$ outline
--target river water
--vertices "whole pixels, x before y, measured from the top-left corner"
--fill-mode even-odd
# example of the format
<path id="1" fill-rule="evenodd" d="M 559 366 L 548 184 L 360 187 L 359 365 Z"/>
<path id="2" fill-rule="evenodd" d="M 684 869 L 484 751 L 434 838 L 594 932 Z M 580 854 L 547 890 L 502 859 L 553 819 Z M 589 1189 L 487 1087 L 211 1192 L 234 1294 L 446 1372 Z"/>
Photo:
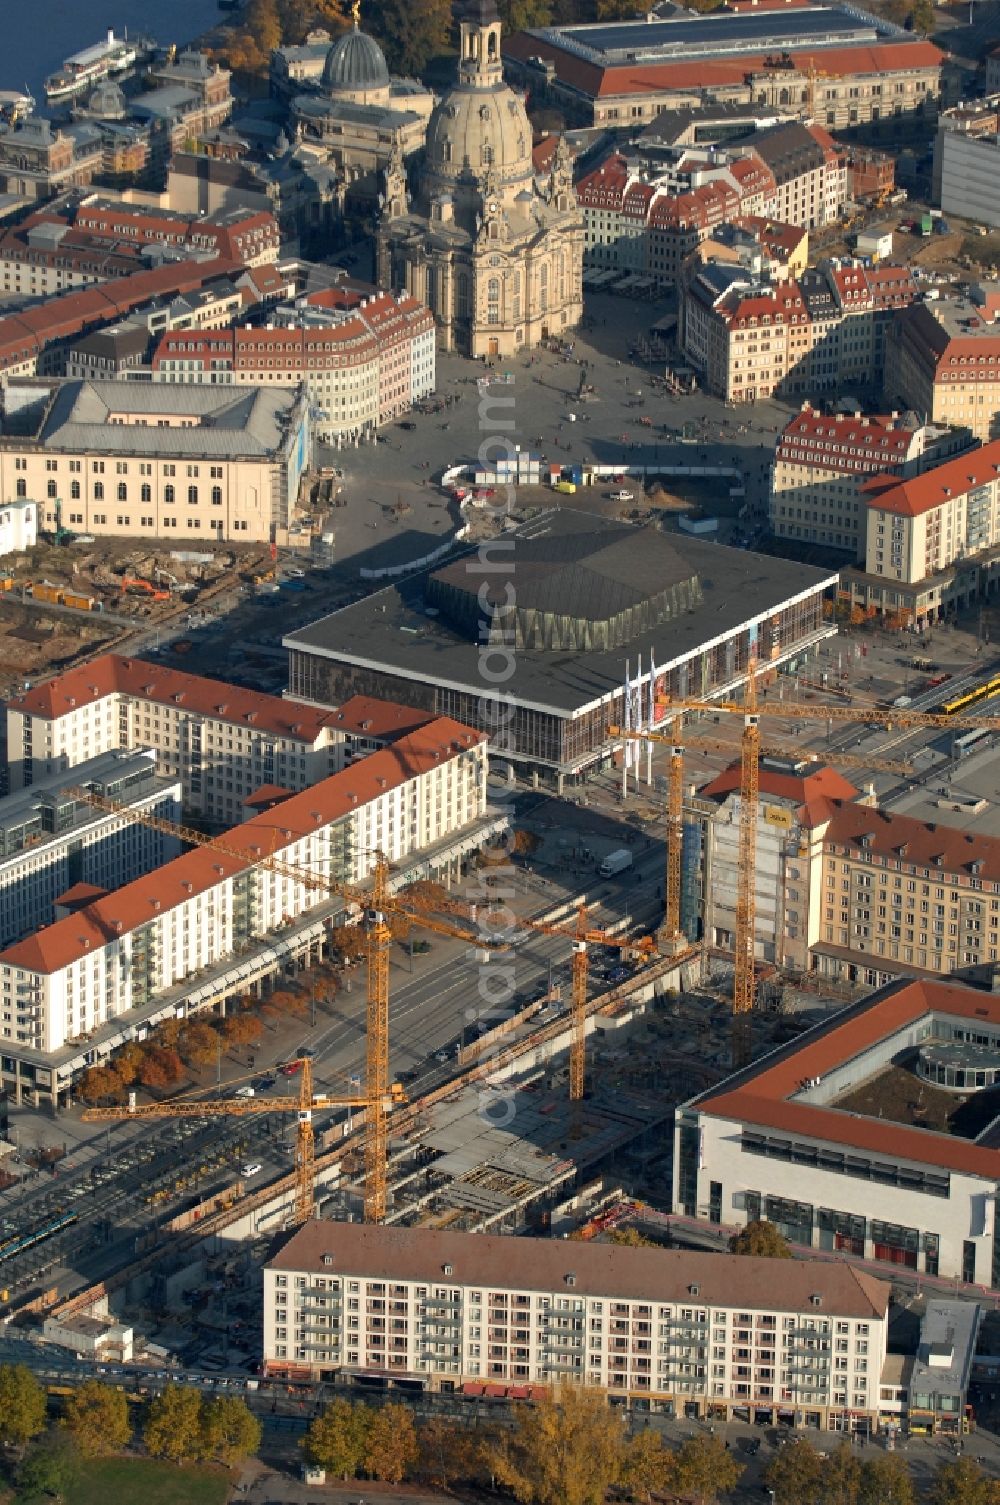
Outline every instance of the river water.
<path id="1" fill-rule="evenodd" d="M 209 28 L 223 16 L 214 0 L 160 0 L 160 4 L 131 0 L 0 0 L 0 89 L 27 89 L 35 96 L 40 110 L 44 109 L 43 80 L 72 53 L 103 39 L 109 27 L 118 35 L 140 33 L 152 36 L 159 45 L 184 44 Z"/>

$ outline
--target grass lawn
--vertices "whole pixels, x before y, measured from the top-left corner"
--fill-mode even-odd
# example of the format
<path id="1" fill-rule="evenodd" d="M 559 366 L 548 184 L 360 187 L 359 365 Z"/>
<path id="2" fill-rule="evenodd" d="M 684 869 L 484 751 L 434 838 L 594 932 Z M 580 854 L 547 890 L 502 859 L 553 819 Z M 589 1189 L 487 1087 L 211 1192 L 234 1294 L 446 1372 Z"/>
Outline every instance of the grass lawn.
<path id="1" fill-rule="evenodd" d="M 67 1494 L 66 1505 L 110 1505 L 114 1502 L 140 1502 L 144 1505 L 224 1505 L 229 1493 L 229 1478 L 223 1469 L 189 1466 L 179 1467 L 175 1464 L 149 1459 L 109 1458 L 82 1463 L 79 1479 Z"/>

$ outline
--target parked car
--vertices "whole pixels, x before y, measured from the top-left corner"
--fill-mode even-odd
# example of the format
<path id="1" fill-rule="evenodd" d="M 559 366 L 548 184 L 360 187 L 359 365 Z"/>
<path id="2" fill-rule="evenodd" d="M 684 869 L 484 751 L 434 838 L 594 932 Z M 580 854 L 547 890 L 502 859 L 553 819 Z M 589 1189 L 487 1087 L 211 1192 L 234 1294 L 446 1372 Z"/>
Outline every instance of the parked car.
<path id="1" fill-rule="evenodd" d="M 240 1175 L 244 1178 L 250 1178 L 260 1173 L 263 1169 L 262 1163 L 256 1162 L 249 1162 L 244 1164 L 240 1168 Z"/>

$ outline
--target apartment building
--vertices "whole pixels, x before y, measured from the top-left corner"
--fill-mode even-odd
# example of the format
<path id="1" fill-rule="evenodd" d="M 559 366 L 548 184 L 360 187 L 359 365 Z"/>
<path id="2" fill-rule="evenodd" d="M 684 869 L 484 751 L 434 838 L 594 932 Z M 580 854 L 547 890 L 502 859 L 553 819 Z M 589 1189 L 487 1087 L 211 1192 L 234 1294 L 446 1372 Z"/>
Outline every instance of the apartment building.
<path id="1" fill-rule="evenodd" d="M 260 388 L 245 394 L 228 389 L 112 381 L 69 380 L 55 385 L 42 382 L 8 383 L 4 399 L 8 420 L 0 431 L 0 502 L 35 498 L 45 510 L 45 525 L 54 525 L 57 501 L 62 503 L 62 522 L 77 531 L 107 537 L 169 538 L 175 546 L 240 542 L 284 542 L 297 505 L 300 479 L 312 455 L 310 404 L 304 389 Z"/>
<path id="2" fill-rule="evenodd" d="M 436 356 L 433 314 L 422 304 L 405 294 L 380 293 L 370 297 L 331 288 L 275 310 L 267 327 L 236 327 L 198 338 L 178 333 L 166 335 L 155 350 L 151 363 L 154 383 L 262 386 L 272 383 L 303 387 L 312 405 L 316 435 L 325 443 L 339 443 L 366 438 L 435 390 Z"/>
<path id="3" fill-rule="evenodd" d="M 807 762 L 767 755 L 760 762 L 754 890 L 754 948 L 757 961 L 790 971 L 808 972 L 812 966 L 812 947 L 821 936 L 818 897 L 822 888 L 823 842 L 834 801 L 847 803 L 861 799 L 859 791 L 834 769 Z M 702 826 L 700 888 L 704 938 L 709 951 L 732 955 L 735 942 L 741 807 L 739 764 L 728 767 L 699 790 L 689 809 Z"/>
<path id="4" fill-rule="evenodd" d="M 889 331 L 886 352 L 884 390 L 889 397 L 921 412 L 929 422 L 966 426 L 983 443 L 1000 436 L 1000 299 L 996 284 L 978 284 L 966 296 L 914 303 L 895 321 Z"/>
<path id="5" fill-rule="evenodd" d="M 503 39 L 503 56 L 509 75 L 529 87 L 535 100 L 546 99 L 568 112 L 572 121 L 615 128 L 653 121 L 659 112 L 707 104 L 752 107 L 815 120 L 831 131 L 900 116 L 933 116 L 940 87 L 941 52 L 933 44 L 886 21 L 844 5 L 720 11 L 714 14 L 546 27 L 518 32 Z"/>
<path id="6" fill-rule="evenodd" d="M 279 230 L 273 215 L 258 211 L 238 211 L 200 219 L 87 198 L 66 210 L 40 209 L 0 235 L 0 287 L 4 293 L 43 297 L 129 275 L 168 260 L 219 257 L 240 266 L 272 265 L 278 254 Z"/>
<path id="7" fill-rule="evenodd" d="M 699 370 L 707 389 L 731 402 L 752 402 L 772 396 L 790 397 L 824 390 L 839 391 L 850 381 L 879 382 L 886 359 L 887 333 L 896 313 L 917 296 L 917 285 L 908 267 L 865 268 L 855 263 L 831 262 L 787 281 L 767 281 L 747 269 L 718 263 L 694 264 L 680 283 L 680 337 L 686 355 Z"/>
<path id="8" fill-rule="evenodd" d="M 179 839 L 86 804 L 69 791 L 79 787 L 167 821 L 179 821 L 181 812 L 180 780 L 158 774 L 156 753 L 149 748 L 138 751 L 105 752 L 64 773 L 49 776 L 0 800 L 0 946 L 6 946 L 52 921 L 57 900 L 76 885 L 88 885 L 96 897 L 151 872 L 180 853 Z"/>
<path id="9" fill-rule="evenodd" d="M 430 718 L 386 702 L 369 702 L 355 713 L 349 701 L 336 712 L 173 669 L 154 662 L 108 654 L 34 686 L 8 700 L 6 726 L 11 790 L 30 788 L 94 758 L 142 746 L 155 746 L 161 773 L 180 782 L 185 810 L 210 822 L 233 824 L 240 819 L 243 799 L 265 783 L 295 792 L 319 782 L 346 765 L 355 752 L 351 739 L 354 732 L 365 737 L 364 747 L 382 746 L 392 740 L 395 728 L 414 729 Z"/>
<path id="10" fill-rule="evenodd" d="M 355 1372 L 431 1391 L 491 1395 L 499 1385 L 513 1398 L 527 1398 L 534 1387 L 570 1382 L 604 1390 L 612 1401 L 676 1416 L 795 1424 L 834 1430 L 866 1430 L 877 1425 L 879 1379 L 886 1352 L 889 1285 L 847 1265 L 784 1262 L 779 1276 L 771 1260 L 658 1249 L 613 1249 L 598 1244 L 313 1221 L 300 1228 L 268 1260 L 264 1269 L 263 1361 L 267 1374 L 318 1379 Z"/>
<path id="11" fill-rule="evenodd" d="M 1000 1169 L 1000 1152 L 988 1134 L 974 1138 L 930 1127 L 922 1110 L 921 1082 L 930 1081 L 971 1098 L 992 1083 L 1000 1039 L 1000 1002 L 988 992 L 938 980 L 905 980 L 842 1009 L 794 1040 L 681 1105 L 675 1112 L 673 1205 L 676 1212 L 729 1226 L 766 1218 L 794 1243 L 829 1254 L 841 1251 L 885 1264 L 887 1277 L 900 1267 L 919 1274 L 993 1287 L 1000 1281 L 1000 1226 L 993 1215 Z M 860 1107 L 854 1094 L 861 1083 L 875 1081 L 893 1065 L 912 1076 L 913 1102 L 896 1109 L 887 1094 L 877 1115 Z"/>
<path id="12" fill-rule="evenodd" d="M 846 153 L 822 126 L 787 120 L 760 130 L 734 144 L 733 150 L 763 165 L 773 184 L 764 209 L 756 211 L 770 213 L 781 222 L 813 230 L 839 219 L 847 199 L 847 176 Z"/>
<path id="13" fill-rule="evenodd" d="M 902 476 L 914 467 L 928 440 L 928 430 L 912 415 L 893 414 L 869 417 L 858 414 L 823 414 L 805 403 L 780 434 L 771 471 L 769 506 L 771 531 L 778 537 L 809 541 L 851 550 L 856 558 L 863 558 L 867 542 L 867 501 L 862 485 L 873 476 Z"/>
<path id="14" fill-rule="evenodd" d="M 100 132 L 91 124 L 57 125 L 42 116 L 29 115 L 12 130 L 0 136 L 0 190 L 26 203 L 40 202 L 66 190 L 89 186 L 102 167 L 103 148 Z"/>
<path id="15" fill-rule="evenodd" d="M 366 759 L 281 801 L 225 833 L 225 851 L 199 847 L 0 952 L 0 1039 L 11 1058 L 21 1050 L 49 1058 L 82 1037 L 102 1031 L 100 1050 L 104 1055 L 164 1005 L 177 998 L 186 1013 L 204 1005 L 185 983 L 204 969 L 217 969 L 261 938 L 279 933 L 313 911 L 342 911 L 325 885 L 360 884 L 370 874 L 378 850 L 395 864 L 478 822 L 486 810 L 485 737 L 441 716 Z M 208 992 L 204 1007 L 247 987 L 236 968 Z M 270 855 L 281 860 L 280 872 L 260 864 Z M 303 880 L 291 875 L 289 867 L 303 871 Z"/>
<path id="16" fill-rule="evenodd" d="M 920 475 L 907 478 L 871 477 L 861 487 L 866 506 L 865 567 L 844 572 L 841 585 L 852 603 L 911 623 L 934 622 L 950 611 L 993 596 L 1000 586 L 1000 439 L 935 465 Z"/>

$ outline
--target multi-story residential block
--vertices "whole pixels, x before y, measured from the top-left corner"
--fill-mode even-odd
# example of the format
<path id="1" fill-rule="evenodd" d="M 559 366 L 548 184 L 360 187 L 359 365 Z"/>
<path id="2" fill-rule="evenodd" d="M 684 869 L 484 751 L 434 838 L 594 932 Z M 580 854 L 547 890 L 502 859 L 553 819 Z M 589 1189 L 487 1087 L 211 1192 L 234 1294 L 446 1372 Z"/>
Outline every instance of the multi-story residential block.
<path id="1" fill-rule="evenodd" d="M 262 387 L 244 396 L 230 389 L 112 381 L 68 381 L 58 386 L 39 382 L 7 388 L 7 406 L 18 404 L 19 433 L 0 433 L 0 500 L 37 499 L 45 508 L 46 525 L 55 523 L 56 501 L 62 502 L 62 521 L 75 530 L 100 536 L 170 537 L 174 542 L 283 542 L 297 505 L 300 477 L 310 461 L 310 404 L 303 388 Z"/>
<path id="2" fill-rule="evenodd" d="M 733 150 L 757 161 L 765 167 L 774 185 L 761 212 L 770 212 L 781 222 L 812 229 L 835 222 L 841 214 L 847 197 L 846 153 L 820 125 L 789 121 L 763 128 L 734 144 Z"/>
<path id="3" fill-rule="evenodd" d="M 983 443 L 1000 435 L 1000 326 L 1000 296 L 996 284 L 974 285 L 967 296 L 914 303 L 892 323 L 887 338 L 884 385 L 887 396 L 919 411 L 929 422 L 965 426 Z"/>
<path id="4" fill-rule="evenodd" d="M 759 777 L 760 801 L 756 822 L 755 897 L 755 955 L 760 962 L 791 971 L 810 971 L 813 943 L 821 937 L 818 896 L 822 888 L 823 836 L 829 822 L 833 801 L 849 802 L 859 798 L 859 791 L 837 772 L 824 766 L 767 756 L 761 760 Z M 704 939 L 710 951 L 732 954 L 735 939 L 741 809 L 739 764 L 725 770 L 700 790 L 691 810 L 702 824 L 700 883 Z"/>
<path id="5" fill-rule="evenodd" d="M 872 477 L 861 486 L 867 510 L 864 568 L 845 571 L 841 583 L 853 603 L 898 618 L 909 624 L 937 621 L 951 609 L 961 609 L 1000 589 L 1000 440 L 992 441 L 908 478 Z"/>
<path id="6" fill-rule="evenodd" d="M 0 952 L 0 1039 L 11 1058 L 21 1050 L 49 1059 L 81 1036 L 100 1031 L 103 1053 L 144 1023 L 181 1003 L 185 1013 L 206 1007 L 247 988 L 240 966 L 226 967 L 236 954 L 275 934 L 286 935 L 303 916 L 333 917 L 346 909 L 336 886 L 364 883 L 380 850 L 394 864 L 423 853 L 481 821 L 486 809 L 486 738 L 442 716 L 339 773 L 288 797 L 225 833 L 225 851 L 199 847 Z M 184 983 L 203 969 L 214 970 L 213 986 L 194 993 Z M 322 924 L 317 939 L 301 943 L 306 954 L 322 943 Z M 233 758 L 226 746 L 215 754 L 229 768 Z M 261 863 L 271 856 L 280 860 L 280 871 Z M 453 861 L 450 849 L 440 859 L 443 868 Z M 303 871 L 303 879 L 291 875 L 288 867 Z"/>
<path id="7" fill-rule="evenodd" d="M 928 444 L 935 436 L 911 414 L 867 417 L 860 414 L 823 414 L 807 404 L 789 421 L 779 437 L 771 472 L 770 525 L 775 536 L 826 544 L 853 551 L 856 557 L 864 557 L 867 541 L 868 500 L 862 488 L 873 476 L 898 477 L 914 473 Z"/>
<path id="8" fill-rule="evenodd" d="M 877 986 L 901 975 L 959 975 L 968 981 L 992 983 L 1000 964 L 1000 839 L 878 808 L 872 791 L 862 795 L 836 772 L 813 764 L 765 757 L 760 772 L 761 803 L 757 821 L 755 952 L 761 962 L 865 986 Z M 687 812 L 702 824 L 700 887 L 705 939 L 709 948 L 731 953 L 735 928 L 740 808 L 740 769 L 734 764 L 701 789 Z"/>
<path id="9" fill-rule="evenodd" d="M 933 165 L 933 193 L 944 214 L 972 218 L 982 226 L 1000 227 L 1000 95 L 987 101 L 943 111 L 939 117 Z"/>
<path id="10" fill-rule="evenodd" d="M 829 1016 L 812 1030 L 677 1108 L 675 1115 L 673 1206 L 677 1212 L 731 1226 L 765 1217 L 795 1244 L 884 1262 L 888 1274 L 898 1269 L 993 1287 L 1000 1273 L 1000 1227 L 993 1215 L 1000 1169 L 1000 1151 L 988 1132 L 977 1138 L 930 1127 L 923 1109 L 922 1082 L 973 1098 L 995 1083 L 1000 1045 L 1000 1002 L 988 992 L 932 980 L 906 980 Z M 910 1073 L 913 1099 L 898 1110 L 877 1095 L 878 1111 L 858 1105 L 857 1088 L 872 1084 L 888 1069 Z M 845 1376 L 854 1366 L 850 1360 L 834 1370 Z"/>
<path id="11" fill-rule="evenodd" d="M 118 278 L 166 261 L 178 261 L 190 256 L 203 260 L 216 256 L 238 265 L 254 266 L 269 265 L 278 256 L 279 234 L 277 223 L 269 212 L 239 210 L 202 219 L 145 210 L 126 204 L 109 204 L 103 200 L 86 198 L 68 211 L 41 209 L 0 235 L 0 286 L 3 292 L 41 297 Z"/>
<path id="12" fill-rule="evenodd" d="M 594 1244 L 312 1221 L 271 1254 L 264 1269 L 264 1368 L 268 1374 L 316 1379 L 361 1372 L 433 1391 L 481 1393 L 498 1384 L 515 1397 L 555 1383 L 587 1384 L 615 1401 L 668 1414 L 791 1424 L 863 1432 L 877 1427 L 879 1382 L 886 1353 L 889 1286 L 849 1265 L 785 1262 L 779 1277 L 771 1260 L 655 1249 L 615 1249 Z"/>
<path id="13" fill-rule="evenodd" d="M 158 775 L 156 754 L 151 749 L 135 752 L 105 752 L 62 774 L 54 774 L 0 800 L 0 946 L 5 946 L 51 923 L 58 897 L 78 883 L 110 891 L 157 868 L 180 853 L 180 839 L 115 814 L 103 812 L 73 797 L 71 788 L 82 788 L 167 821 L 179 821 L 181 812 L 180 780 Z"/>
<path id="14" fill-rule="evenodd" d="M 686 355 L 701 372 L 707 389 L 733 402 L 750 402 L 772 396 L 806 395 L 825 390 L 841 390 L 848 381 L 879 382 L 886 357 L 887 332 L 896 312 L 917 296 L 917 284 L 908 268 L 893 266 L 866 268 L 854 263 L 830 263 L 789 281 L 764 281 L 746 269 L 711 263 L 693 266 L 680 285 L 680 335 Z"/>
<path id="15" fill-rule="evenodd" d="M 197 339 L 171 333 L 160 342 L 151 360 L 154 383 L 259 385 L 278 381 L 290 386 L 302 384 L 313 406 L 316 435 L 327 443 L 362 438 L 401 414 L 435 389 L 436 347 L 433 316 L 424 305 L 404 294 L 379 293 L 371 297 L 331 288 L 274 311 L 274 322 L 264 327 L 233 328 Z"/>
<path id="16" fill-rule="evenodd" d="M 432 720 L 433 714 L 359 695 L 334 710 L 245 689 L 143 660 L 107 654 L 28 689 L 8 700 L 6 729 L 11 789 L 28 788 L 97 756 L 143 746 L 156 746 L 160 774 L 179 780 L 185 809 L 209 822 L 232 824 L 239 820 L 245 800 L 264 784 L 294 793 L 319 782 L 371 751 L 383 747 Z"/>
<path id="17" fill-rule="evenodd" d="M 658 112 L 703 104 L 745 106 L 813 119 L 829 129 L 845 128 L 902 115 L 931 115 L 937 103 L 942 55 L 934 45 L 883 20 L 846 6 L 780 7 L 713 14 L 531 29 L 504 39 L 503 56 L 511 74 L 529 86 L 535 99 L 549 99 L 583 123 L 616 127 L 654 120 Z"/>

